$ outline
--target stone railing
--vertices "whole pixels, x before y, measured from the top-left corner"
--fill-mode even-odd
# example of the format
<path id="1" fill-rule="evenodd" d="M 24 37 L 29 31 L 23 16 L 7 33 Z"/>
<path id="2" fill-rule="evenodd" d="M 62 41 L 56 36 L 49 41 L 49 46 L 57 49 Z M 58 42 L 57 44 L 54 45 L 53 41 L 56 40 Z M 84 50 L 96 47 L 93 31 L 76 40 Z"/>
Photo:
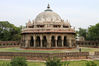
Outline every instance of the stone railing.
<path id="1" fill-rule="evenodd" d="M 99 47 L 99 41 L 75 41 L 77 42 L 75 43 L 81 47 Z"/>
<path id="2" fill-rule="evenodd" d="M 0 59 L 10 59 L 14 57 L 20 57 L 18 56 L 22 57 L 26 57 L 26 59 L 33 60 L 46 60 L 48 58 L 53 58 L 54 57 L 62 59 L 60 60 L 74 59 L 88 59 L 89 53 L 87 52 L 75 52 L 61 53 L 35 53 L 21 52 L 0 52 Z"/>
<path id="3" fill-rule="evenodd" d="M 99 51 L 97 51 L 96 50 L 95 55 L 98 55 L 99 57 Z"/>
<path id="4" fill-rule="evenodd" d="M 17 41 L 0 41 L 0 47 L 15 47 L 19 46 L 19 42 Z"/>

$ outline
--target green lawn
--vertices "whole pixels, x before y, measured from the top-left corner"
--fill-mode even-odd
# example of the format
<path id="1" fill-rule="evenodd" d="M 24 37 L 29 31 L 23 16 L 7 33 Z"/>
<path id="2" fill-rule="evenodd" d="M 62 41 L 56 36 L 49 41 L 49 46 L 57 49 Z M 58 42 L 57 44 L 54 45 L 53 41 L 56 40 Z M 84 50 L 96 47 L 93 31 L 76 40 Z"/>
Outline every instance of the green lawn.
<path id="1" fill-rule="evenodd" d="M 28 62 L 28 66 L 45 66 L 45 63 L 41 62 Z"/>
<path id="2" fill-rule="evenodd" d="M 45 66 L 45 63 L 41 62 L 27 62 L 28 66 Z M 0 60 L 0 66 L 3 66 L 10 63 L 10 61 L 8 60 Z"/>
<path id="3" fill-rule="evenodd" d="M 55 53 L 68 52 L 78 52 L 78 49 L 61 49 L 57 50 L 59 49 L 55 50 L 28 50 L 16 47 L 12 47 L 10 48 L 0 48 L 0 52 L 29 52 L 42 53 Z M 92 48 L 80 47 L 82 48 L 82 52 L 90 52 L 99 51 L 99 48 Z"/>
<path id="4" fill-rule="evenodd" d="M 71 61 L 69 65 L 70 66 L 86 66 L 86 62 L 88 61 Z M 98 66 L 99 66 L 99 61 L 94 61 L 97 65 Z"/>
<path id="5" fill-rule="evenodd" d="M 12 48 L 13 47 L 9 48 L 0 48 L 0 52 L 29 52 L 42 53 L 58 53 L 63 51 L 59 50 L 61 51 L 57 50 L 31 50 L 27 49 L 29 50 L 25 49 L 24 49 L 16 47 Z"/>
<path id="6" fill-rule="evenodd" d="M 69 66 L 86 66 L 86 62 L 88 61 L 70 61 L 70 62 Z M 43 62 L 34 62 L 30 61 L 32 62 L 27 62 L 28 66 L 45 66 L 45 63 Z M 6 63 L 11 61 L 0 60 L 0 66 L 1 66 L 2 63 Z M 97 65 L 98 66 L 99 66 L 99 60 L 95 61 L 94 61 Z"/>

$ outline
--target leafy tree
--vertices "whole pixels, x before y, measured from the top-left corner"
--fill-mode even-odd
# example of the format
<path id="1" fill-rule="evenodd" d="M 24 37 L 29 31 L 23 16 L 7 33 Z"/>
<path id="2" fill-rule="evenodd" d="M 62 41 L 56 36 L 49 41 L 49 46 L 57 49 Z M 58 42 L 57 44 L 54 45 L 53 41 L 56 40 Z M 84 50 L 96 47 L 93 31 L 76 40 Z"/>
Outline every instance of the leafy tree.
<path id="1" fill-rule="evenodd" d="M 62 66 L 62 64 L 60 60 L 60 59 L 53 58 L 51 59 L 49 58 L 46 62 L 46 66 Z"/>
<path id="2" fill-rule="evenodd" d="M 20 40 L 21 36 L 21 27 L 16 27 L 16 26 L 12 24 L 7 21 L 0 21 L 0 41 L 16 41 Z"/>
<path id="3" fill-rule="evenodd" d="M 98 23 L 95 25 L 90 26 L 88 29 L 79 28 L 79 31 L 75 32 L 80 36 L 82 36 L 87 40 L 99 40 L 99 23 Z"/>
<path id="4" fill-rule="evenodd" d="M 27 66 L 27 62 L 25 58 L 21 57 L 16 57 L 12 59 L 10 64 L 12 65 L 10 66 Z"/>
<path id="5" fill-rule="evenodd" d="M 86 66 L 97 66 L 97 64 L 92 61 L 87 61 Z"/>
<path id="6" fill-rule="evenodd" d="M 89 40 L 99 40 L 99 23 L 95 24 L 97 25 L 90 26 L 88 29 L 88 33 L 87 38 Z"/>
<path id="7" fill-rule="evenodd" d="M 77 30 L 77 32 L 80 38 L 81 35 L 82 36 L 86 39 L 87 31 L 86 29 L 81 28 L 80 27 L 78 32 Z"/>

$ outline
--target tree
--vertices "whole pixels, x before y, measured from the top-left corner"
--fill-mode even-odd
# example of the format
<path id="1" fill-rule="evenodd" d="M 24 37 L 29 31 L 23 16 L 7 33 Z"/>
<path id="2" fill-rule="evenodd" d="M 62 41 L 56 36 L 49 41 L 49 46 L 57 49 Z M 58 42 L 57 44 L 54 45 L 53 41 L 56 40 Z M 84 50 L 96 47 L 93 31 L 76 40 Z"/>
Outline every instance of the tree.
<path id="1" fill-rule="evenodd" d="M 79 31 L 75 32 L 80 36 L 82 36 L 86 39 L 84 40 L 96 40 L 94 41 L 99 40 L 99 23 L 98 23 L 95 25 L 90 26 L 88 29 L 79 28 Z"/>
<path id="2" fill-rule="evenodd" d="M 0 41 L 17 41 L 21 39 L 21 28 L 20 27 L 16 27 L 16 26 L 12 24 L 7 21 L 0 21 Z"/>
<path id="3" fill-rule="evenodd" d="M 86 66 L 97 66 L 97 64 L 92 61 L 87 61 Z"/>
<path id="4" fill-rule="evenodd" d="M 79 28 L 79 32 L 78 30 L 77 32 L 80 38 L 81 35 L 82 36 L 86 39 L 87 31 L 87 29 Z"/>
<path id="5" fill-rule="evenodd" d="M 46 62 L 46 66 L 62 66 L 62 64 L 60 60 L 60 59 L 53 58 L 51 59 L 49 58 Z"/>
<path id="6" fill-rule="evenodd" d="M 87 38 L 89 40 L 99 40 L 99 23 L 95 24 L 97 25 L 90 26 L 88 29 L 88 33 Z"/>
<path id="7" fill-rule="evenodd" d="M 21 57 L 16 57 L 12 59 L 10 63 L 11 65 L 12 66 L 27 66 L 27 62 L 25 58 Z"/>

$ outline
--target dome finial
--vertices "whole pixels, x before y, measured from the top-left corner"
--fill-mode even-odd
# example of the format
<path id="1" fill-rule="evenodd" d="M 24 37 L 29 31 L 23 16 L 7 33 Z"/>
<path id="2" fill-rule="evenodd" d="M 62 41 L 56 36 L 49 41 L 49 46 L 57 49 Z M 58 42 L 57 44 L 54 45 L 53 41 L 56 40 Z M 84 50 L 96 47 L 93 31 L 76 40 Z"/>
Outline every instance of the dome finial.
<path id="1" fill-rule="evenodd" d="M 50 9 L 50 5 L 48 3 L 47 9 L 44 11 L 53 11 Z"/>
<path id="2" fill-rule="evenodd" d="M 49 10 L 50 6 L 49 3 L 47 7 Z"/>

